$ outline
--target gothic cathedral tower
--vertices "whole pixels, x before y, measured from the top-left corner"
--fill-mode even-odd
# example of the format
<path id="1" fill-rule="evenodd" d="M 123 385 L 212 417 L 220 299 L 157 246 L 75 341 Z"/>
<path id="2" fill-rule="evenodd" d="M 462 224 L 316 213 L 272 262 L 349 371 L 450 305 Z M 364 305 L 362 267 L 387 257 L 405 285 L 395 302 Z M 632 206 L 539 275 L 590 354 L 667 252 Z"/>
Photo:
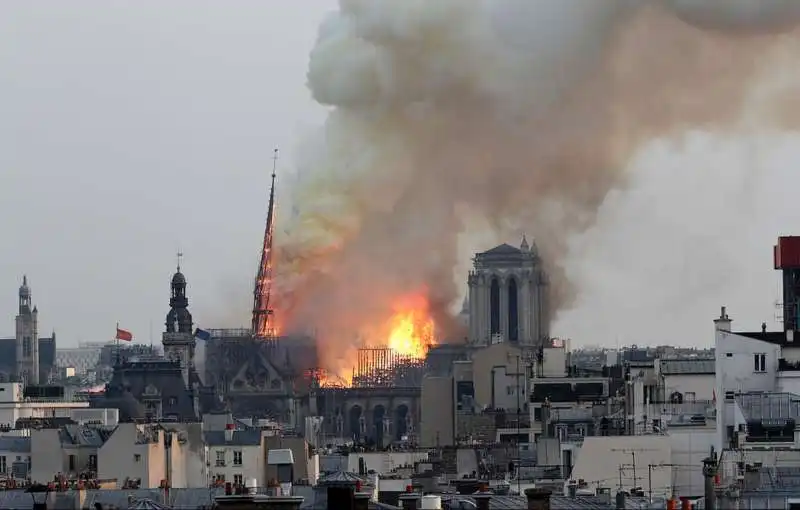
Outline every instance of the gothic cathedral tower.
<path id="1" fill-rule="evenodd" d="M 31 293 L 27 283 L 27 277 L 24 275 L 22 285 L 19 289 L 19 311 L 16 317 L 16 349 L 17 379 L 25 384 L 39 384 L 39 348 L 38 325 L 38 311 L 36 307 L 31 305 Z"/>
<path id="2" fill-rule="evenodd" d="M 172 278 L 171 286 L 170 310 L 167 315 L 165 324 L 166 328 L 162 336 L 165 358 L 180 363 L 184 379 L 188 386 L 190 382 L 190 374 L 192 373 L 196 342 L 192 330 L 192 316 L 188 309 L 188 299 L 186 295 L 186 280 L 178 264 L 177 271 Z"/>
<path id="3" fill-rule="evenodd" d="M 548 282 L 535 243 L 530 246 L 524 236 L 520 248 L 503 244 L 485 252 L 477 254 L 474 259 L 474 267 L 468 278 L 469 291 L 467 303 L 469 322 L 469 338 L 472 343 L 485 345 L 499 341 L 505 341 L 518 344 L 523 347 L 540 346 L 549 336 L 549 315 L 547 295 Z"/>

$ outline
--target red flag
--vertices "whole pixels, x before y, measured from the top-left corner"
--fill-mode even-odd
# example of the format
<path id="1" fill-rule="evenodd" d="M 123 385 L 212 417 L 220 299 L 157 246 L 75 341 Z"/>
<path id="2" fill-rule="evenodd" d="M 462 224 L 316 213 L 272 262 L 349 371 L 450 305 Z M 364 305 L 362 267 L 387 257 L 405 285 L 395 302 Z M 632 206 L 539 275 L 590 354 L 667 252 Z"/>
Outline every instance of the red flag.
<path id="1" fill-rule="evenodd" d="M 115 339 L 125 341 L 129 342 L 132 341 L 133 337 L 132 333 L 126 330 L 121 329 L 118 326 Z"/>

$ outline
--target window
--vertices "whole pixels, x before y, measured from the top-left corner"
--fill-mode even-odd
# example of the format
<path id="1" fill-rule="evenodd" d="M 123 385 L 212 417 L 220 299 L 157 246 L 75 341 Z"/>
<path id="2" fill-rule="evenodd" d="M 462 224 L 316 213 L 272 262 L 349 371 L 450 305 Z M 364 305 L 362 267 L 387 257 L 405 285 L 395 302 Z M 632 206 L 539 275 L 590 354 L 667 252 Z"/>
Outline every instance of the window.
<path id="1" fill-rule="evenodd" d="M 6 457 L 4 456 L 0 456 L 0 473 L 6 473 L 7 471 L 7 464 Z"/>
<path id="2" fill-rule="evenodd" d="M 27 336 L 26 336 L 24 337 L 23 338 L 23 356 L 27 358 L 28 357 L 32 356 L 32 344 L 31 337 Z"/>
<path id="3" fill-rule="evenodd" d="M 243 475 L 241 474 L 234 474 L 234 479 L 233 483 L 236 485 L 243 485 Z"/>
<path id="4" fill-rule="evenodd" d="M 97 466 L 97 456 L 95 455 L 89 455 L 88 462 L 89 468 L 92 470 L 96 470 Z"/>
<path id="5" fill-rule="evenodd" d="M 726 357 L 731 358 L 733 357 L 733 353 L 729 352 L 727 354 L 726 352 Z"/>
<path id="6" fill-rule="evenodd" d="M 684 394 L 684 398 L 686 402 L 695 402 L 696 400 L 696 393 L 694 392 L 685 392 Z"/>
<path id="7" fill-rule="evenodd" d="M 233 451 L 233 465 L 238 466 L 242 465 L 242 451 L 241 451 L 235 450 L 237 451 Z"/>
<path id="8" fill-rule="evenodd" d="M 216 477 L 216 481 L 220 483 L 224 483 L 225 481 L 225 475 L 223 474 L 217 474 Z"/>
<path id="9" fill-rule="evenodd" d="M 177 405 L 177 398 L 175 397 L 170 397 L 168 402 L 170 406 L 174 406 Z"/>
<path id="10" fill-rule="evenodd" d="M 69 455 L 68 460 L 68 467 L 69 471 L 75 471 L 76 467 L 76 459 L 75 455 Z"/>
<path id="11" fill-rule="evenodd" d="M 141 455 L 139 454 L 134 454 L 134 463 L 135 461 L 137 463 L 141 461 Z"/>
<path id="12" fill-rule="evenodd" d="M 225 451 L 223 450 L 220 450 L 216 451 L 216 466 L 225 466 Z"/>
<path id="13" fill-rule="evenodd" d="M 754 372 L 766 372 L 766 354 L 762 353 L 754 354 Z"/>

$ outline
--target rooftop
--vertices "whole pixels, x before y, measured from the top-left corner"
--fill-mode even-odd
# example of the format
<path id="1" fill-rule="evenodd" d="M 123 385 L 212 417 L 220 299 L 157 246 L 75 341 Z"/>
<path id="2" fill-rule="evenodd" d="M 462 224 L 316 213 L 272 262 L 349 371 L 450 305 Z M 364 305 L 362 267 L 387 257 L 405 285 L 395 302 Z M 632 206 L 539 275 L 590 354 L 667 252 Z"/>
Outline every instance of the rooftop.
<path id="1" fill-rule="evenodd" d="M 64 425 L 59 432 L 59 436 L 62 444 L 77 446 L 101 447 L 113 433 L 116 427 L 89 426 L 83 425 Z"/>
<path id="2" fill-rule="evenodd" d="M 554 494 L 550 498 L 550 510 L 609 510 L 615 508 L 615 501 L 601 496 L 577 496 L 573 498 Z M 527 498 L 523 496 L 507 496 L 493 495 L 490 500 L 490 510 L 518 510 L 528 508 Z M 475 508 L 474 498 L 467 496 L 458 496 L 442 495 L 442 504 L 449 503 L 452 510 L 458 509 L 471 510 Z M 636 509 L 647 508 L 647 498 L 627 497 L 625 509 Z M 458 502 L 466 502 L 465 503 L 458 507 Z"/>
<path id="3" fill-rule="evenodd" d="M 747 421 L 757 421 L 783 419 L 792 419 L 796 420 L 800 415 L 800 396 L 792 393 L 746 393 L 736 395 L 736 401 L 744 416 Z"/>
<path id="4" fill-rule="evenodd" d="M 0 452 L 25 453 L 30 453 L 31 448 L 30 437 L 18 437 L 0 436 Z"/>
<path id="5" fill-rule="evenodd" d="M 715 359 L 691 358 L 686 359 L 663 359 L 659 361 L 660 371 L 662 375 L 711 375 L 715 374 Z"/>
<path id="6" fill-rule="evenodd" d="M 239 445 L 237 446 L 257 446 L 261 444 L 262 436 L 261 431 L 257 429 L 249 430 L 234 430 L 230 441 L 227 441 L 225 435 L 226 431 L 207 431 L 204 433 L 205 441 L 208 446 Z"/>

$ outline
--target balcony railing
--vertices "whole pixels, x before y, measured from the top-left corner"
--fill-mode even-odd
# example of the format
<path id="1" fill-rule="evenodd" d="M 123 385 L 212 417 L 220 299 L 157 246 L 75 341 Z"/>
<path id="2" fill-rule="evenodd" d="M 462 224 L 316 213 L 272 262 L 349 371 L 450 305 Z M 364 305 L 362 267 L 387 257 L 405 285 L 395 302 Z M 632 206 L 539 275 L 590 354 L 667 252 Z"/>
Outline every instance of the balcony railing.
<path id="1" fill-rule="evenodd" d="M 778 359 L 778 372 L 800 372 L 800 362 L 795 362 L 789 361 L 783 358 Z"/>

